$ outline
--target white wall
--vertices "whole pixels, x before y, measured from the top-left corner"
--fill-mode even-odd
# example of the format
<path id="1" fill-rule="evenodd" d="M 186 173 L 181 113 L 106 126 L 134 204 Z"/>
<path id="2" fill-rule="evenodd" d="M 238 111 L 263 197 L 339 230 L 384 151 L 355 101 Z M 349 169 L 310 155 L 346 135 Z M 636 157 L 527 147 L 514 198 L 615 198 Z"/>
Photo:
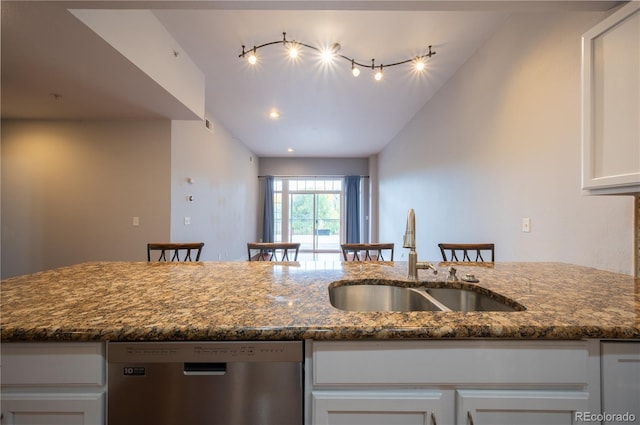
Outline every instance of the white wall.
<path id="1" fill-rule="evenodd" d="M 580 192 L 581 158 L 580 131 L 580 35 L 604 16 L 598 12 L 548 14 L 514 14 L 494 35 L 425 106 L 379 156 L 380 239 L 393 241 L 401 247 L 407 209 L 415 208 L 417 227 L 417 248 L 420 259 L 440 260 L 437 242 L 495 242 L 497 261 L 561 261 L 632 274 L 633 197 L 586 197 Z M 531 217 L 531 234 L 520 231 L 522 217 Z M 406 258 L 406 250 L 400 248 L 397 259 Z"/>
<path id="2" fill-rule="evenodd" d="M 195 63 L 190 59 L 186 52 L 181 51 L 177 42 L 150 10 L 139 10 L 71 9 L 70 12 L 74 15 L 145 73 L 192 112 L 194 118 L 198 117 L 203 119 L 205 110 L 205 76 Z M 179 54 L 169 55 L 168 49 L 172 49 Z"/>
<path id="3" fill-rule="evenodd" d="M 170 121 L 103 121 L 50 121 L 2 120 L 2 278 L 9 277 L 91 260 L 146 260 L 146 242 L 153 240 L 163 240 L 169 238 L 170 184 Z M 133 216 L 140 217 L 140 226 L 133 227 Z"/>
<path id="4" fill-rule="evenodd" d="M 202 241 L 206 243 L 200 260 L 246 260 L 246 243 L 255 239 L 257 218 L 256 213 L 258 193 L 258 160 L 246 147 L 237 141 L 218 123 L 212 120 L 214 132 L 207 129 L 201 121 L 173 121 L 171 129 L 172 148 L 171 185 L 171 240 L 175 242 L 186 241 Z M 190 217 L 191 225 L 185 225 L 184 217 Z M 190 194 L 195 198 L 193 202 L 186 200 Z M 188 182 L 189 178 L 193 179 L 193 183 Z"/>
<path id="5" fill-rule="evenodd" d="M 329 176 L 352 175 L 368 175 L 368 158 L 298 158 L 276 157 L 264 157 L 260 159 L 260 175 L 289 176 Z"/>

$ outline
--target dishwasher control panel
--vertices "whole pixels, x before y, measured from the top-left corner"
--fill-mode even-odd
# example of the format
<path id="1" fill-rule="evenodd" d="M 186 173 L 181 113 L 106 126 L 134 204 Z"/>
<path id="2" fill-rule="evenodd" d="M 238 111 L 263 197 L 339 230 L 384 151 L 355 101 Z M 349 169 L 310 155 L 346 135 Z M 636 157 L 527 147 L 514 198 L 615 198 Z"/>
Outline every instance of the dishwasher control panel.
<path id="1" fill-rule="evenodd" d="M 303 355 L 302 341 L 277 341 L 273 342 L 267 341 L 245 342 L 206 342 L 112 342 L 108 343 L 109 362 L 115 363 L 132 362 L 200 362 L 206 361 L 229 362 L 238 361 L 247 362 L 258 361 L 262 362 L 295 361 L 302 361 Z"/>

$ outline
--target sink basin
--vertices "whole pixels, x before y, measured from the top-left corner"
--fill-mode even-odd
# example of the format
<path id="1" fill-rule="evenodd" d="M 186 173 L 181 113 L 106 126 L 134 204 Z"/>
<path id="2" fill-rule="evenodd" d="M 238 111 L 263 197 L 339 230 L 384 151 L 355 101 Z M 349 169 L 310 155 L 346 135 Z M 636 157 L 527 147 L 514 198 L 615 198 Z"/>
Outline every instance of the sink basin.
<path id="1" fill-rule="evenodd" d="M 352 311 L 398 311 L 402 312 L 415 311 L 436 311 L 440 312 L 457 311 L 523 311 L 525 307 L 498 294 L 481 292 L 470 288 L 440 288 L 408 287 L 402 286 L 402 282 L 372 282 L 364 281 L 352 281 L 334 282 L 329 287 L 330 301 L 333 307 L 343 310 Z"/>
<path id="2" fill-rule="evenodd" d="M 357 285 L 351 285 L 337 286 L 330 289 L 330 301 L 333 306 L 341 310 L 356 311 L 441 311 L 441 309 L 428 298 L 425 296 L 425 292 L 416 289 L 397 286 L 385 285 L 379 285 L 359 284 Z"/>
<path id="3" fill-rule="evenodd" d="M 426 292 L 453 311 L 521 311 L 526 308 L 501 296 L 492 296 L 469 289 L 459 288 L 426 288 Z"/>

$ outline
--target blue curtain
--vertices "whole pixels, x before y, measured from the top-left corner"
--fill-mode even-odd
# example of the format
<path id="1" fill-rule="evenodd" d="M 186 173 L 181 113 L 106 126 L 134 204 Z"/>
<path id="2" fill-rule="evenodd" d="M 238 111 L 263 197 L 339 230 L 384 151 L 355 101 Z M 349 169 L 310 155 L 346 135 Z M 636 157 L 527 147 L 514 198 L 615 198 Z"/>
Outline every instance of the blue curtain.
<path id="1" fill-rule="evenodd" d="M 360 176 L 346 176 L 345 179 L 346 215 L 345 213 L 346 221 L 346 243 L 360 243 Z"/>
<path id="2" fill-rule="evenodd" d="M 274 176 L 265 176 L 263 180 L 264 205 L 263 206 L 263 221 L 262 242 L 274 242 L 274 207 L 273 203 L 274 183 Z"/>

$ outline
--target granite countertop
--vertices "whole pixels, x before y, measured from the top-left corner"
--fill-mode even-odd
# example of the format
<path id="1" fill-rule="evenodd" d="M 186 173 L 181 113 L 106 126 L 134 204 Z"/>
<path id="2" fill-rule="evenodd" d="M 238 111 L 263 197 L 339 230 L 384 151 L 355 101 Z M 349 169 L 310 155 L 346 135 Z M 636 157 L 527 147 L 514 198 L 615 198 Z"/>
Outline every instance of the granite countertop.
<path id="1" fill-rule="evenodd" d="M 90 262 L 3 280 L 1 284 L 1 341 L 73 341 L 230 340 L 365 339 L 410 338 L 475 338 L 548 339 L 615 338 L 640 339 L 640 279 L 586 267 L 556 263 L 497 263 L 493 266 L 458 265 L 458 277 L 472 272 L 480 281 L 476 285 L 503 295 L 525 306 L 526 311 L 506 312 L 348 312 L 331 307 L 327 285 L 338 280 L 369 279 L 373 280 L 392 279 L 409 286 L 406 262 L 356 263 L 331 262 L 287 263 L 252 262 L 159 263 L 134 262 Z M 438 285 L 447 277 L 447 263 L 433 263 L 440 269 L 437 276 L 426 270 L 419 270 L 420 279 L 430 285 Z"/>

